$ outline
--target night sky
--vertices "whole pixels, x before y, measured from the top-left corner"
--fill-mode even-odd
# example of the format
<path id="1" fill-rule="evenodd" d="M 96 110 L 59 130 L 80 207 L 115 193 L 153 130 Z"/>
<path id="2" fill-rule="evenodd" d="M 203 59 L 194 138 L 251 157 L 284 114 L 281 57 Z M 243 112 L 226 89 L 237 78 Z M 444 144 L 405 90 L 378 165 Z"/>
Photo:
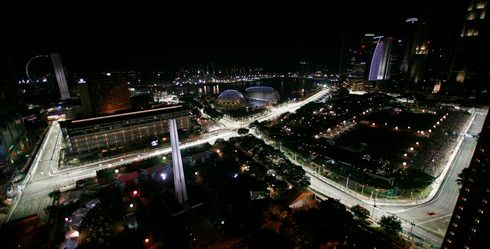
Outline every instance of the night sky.
<path id="1" fill-rule="evenodd" d="M 7 8 L 0 8 L 2 23 L 6 26 L 2 53 L 7 53 L 21 66 L 30 56 L 55 51 L 61 53 L 66 65 L 74 71 L 127 69 L 146 70 L 169 70 L 191 65 L 211 63 L 226 65 L 253 65 L 286 68 L 300 60 L 306 60 L 333 67 L 338 60 L 340 42 L 343 35 L 352 36 L 368 32 L 389 34 L 396 33 L 399 26 L 407 17 L 424 15 L 433 22 L 439 35 L 446 35 L 458 30 L 465 6 L 465 1 L 439 1 L 415 0 L 395 1 L 391 0 L 363 1 L 300 1 L 293 3 L 282 1 L 259 1 L 255 0 L 218 2 L 212 1 L 163 1 L 159 4 L 143 4 L 138 1 L 127 3 L 115 0 L 68 0 L 26 1 L 17 0 L 7 4 Z"/>

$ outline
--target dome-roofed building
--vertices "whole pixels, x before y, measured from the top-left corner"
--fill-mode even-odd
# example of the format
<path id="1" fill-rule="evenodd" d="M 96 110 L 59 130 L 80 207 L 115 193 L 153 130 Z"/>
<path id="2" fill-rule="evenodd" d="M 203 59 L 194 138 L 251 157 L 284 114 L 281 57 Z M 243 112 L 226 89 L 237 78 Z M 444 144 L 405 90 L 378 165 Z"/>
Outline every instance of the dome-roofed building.
<path id="1" fill-rule="evenodd" d="M 251 106 L 258 107 L 256 106 L 270 105 L 275 104 L 279 101 L 280 97 L 279 93 L 273 88 L 272 87 L 264 86 L 254 86 L 252 87 L 248 87 L 246 90 L 246 98 Z"/>
<path id="2" fill-rule="evenodd" d="M 236 90 L 224 90 L 218 97 L 216 101 L 217 104 L 221 106 L 228 107 L 236 107 L 243 106 L 245 103 L 244 95 Z"/>

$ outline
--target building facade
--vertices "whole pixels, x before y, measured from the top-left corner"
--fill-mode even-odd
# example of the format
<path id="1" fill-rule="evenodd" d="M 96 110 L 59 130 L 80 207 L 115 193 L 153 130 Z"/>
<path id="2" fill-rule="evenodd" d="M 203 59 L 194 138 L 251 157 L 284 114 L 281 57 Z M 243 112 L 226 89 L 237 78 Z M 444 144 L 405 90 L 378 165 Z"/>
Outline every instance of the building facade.
<path id="1" fill-rule="evenodd" d="M 370 66 L 368 80 L 373 81 L 385 80 L 390 79 L 391 73 L 391 68 L 390 57 L 392 42 L 392 38 L 388 37 L 384 37 L 380 36 L 381 37 L 375 37 L 377 40 L 376 46 L 373 53 Z"/>
<path id="2" fill-rule="evenodd" d="M 413 17 L 407 19 L 404 24 L 404 32 L 403 37 L 405 45 L 403 56 L 400 69 L 402 74 L 406 77 L 409 82 L 413 83 L 417 83 L 422 79 L 426 62 L 428 57 L 430 46 L 429 48 L 430 42 L 428 39 L 428 26 L 423 20 L 419 20 L 418 18 Z"/>
<path id="3" fill-rule="evenodd" d="M 27 151 L 29 145 L 27 141 L 26 132 L 23 121 L 22 117 L 3 114 L 0 113 L 0 167 L 12 164 L 17 160 L 18 156 Z"/>
<path id="4" fill-rule="evenodd" d="M 129 90 L 126 77 L 120 75 L 107 73 L 107 74 L 91 76 L 86 79 L 80 79 L 78 82 L 78 86 L 83 107 L 86 116 L 113 114 L 119 112 L 131 109 L 131 99 L 130 101 L 131 94 Z"/>
<path id="5" fill-rule="evenodd" d="M 232 107 L 232 108 L 245 106 L 245 100 L 244 95 L 240 92 L 236 90 L 232 90 L 230 89 L 224 91 L 220 94 L 216 100 L 216 104 L 221 107 Z"/>
<path id="6" fill-rule="evenodd" d="M 273 88 L 272 87 L 264 86 L 251 86 L 253 87 L 249 87 L 244 91 L 246 91 L 246 95 L 245 97 L 248 102 L 248 105 L 254 107 L 259 107 L 263 106 L 276 104 L 279 101 L 280 97 L 279 93 Z"/>
<path id="7" fill-rule="evenodd" d="M 488 0 L 471 0 L 466 10 L 465 17 L 454 56 L 450 71 L 449 80 L 459 83 L 467 83 L 471 85 L 484 85 L 489 78 L 490 67 L 488 65 L 488 57 L 490 53 L 488 44 L 490 41 L 488 30 L 488 18 L 486 18 L 486 12 L 488 8 Z"/>
<path id="8" fill-rule="evenodd" d="M 179 129 L 186 130 L 190 127 L 190 112 L 181 106 L 170 106 L 161 108 L 125 113 L 99 117 L 60 122 L 66 145 L 67 152 L 71 154 L 78 154 L 98 152 L 102 153 L 113 150 L 121 150 L 128 149 L 132 146 L 146 147 L 155 146 L 168 139 L 169 127 L 168 120 L 175 119 Z"/>
<path id="9" fill-rule="evenodd" d="M 54 54 L 50 54 L 50 56 L 54 69 L 55 76 L 57 81 L 61 97 L 62 100 L 66 100 L 70 98 L 70 93 L 67 82 L 65 74 L 65 71 L 62 64 L 61 57 L 59 54 L 53 53 Z"/>
<path id="10" fill-rule="evenodd" d="M 474 154 L 470 166 L 464 170 L 460 177 L 462 181 L 462 185 L 458 199 L 452 216 L 441 248 L 446 249 L 458 249 L 462 248 L 467 249 L 484 248 L 488 248 L 488 231 L 490 231 L 490 183 L 488 180 L 490 176 L 490 145 L 489 141 L 490 129 L 488 119 L 485 123 Z"/>

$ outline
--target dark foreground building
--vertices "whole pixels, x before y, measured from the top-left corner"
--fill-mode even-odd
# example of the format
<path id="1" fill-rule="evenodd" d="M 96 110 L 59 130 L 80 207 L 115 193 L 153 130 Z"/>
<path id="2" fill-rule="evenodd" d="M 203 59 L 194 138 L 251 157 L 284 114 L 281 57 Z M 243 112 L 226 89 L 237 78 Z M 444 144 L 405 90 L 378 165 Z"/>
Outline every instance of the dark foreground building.
<path id="1" fill-rule="evenodd" d="M 489 171 L 490 163 L 490 145 L 489 147 L 490 129 L 488 120 L 484 126 L 483 130 L 470 166 L 464 170 L 460 178 L 463 181 L 458 200 L 441 248 L 445 249 L 456 248 L 461 249 L 488 248 L 488 233 L 490 230 L 490 207 L 489 203 L 490 199 L 490 175 Z"/>
<path id="2" fill-rule="evenodd" d="M 21 116 L 17 114 L 13 114 L 8 112 L 3 112 L 0 108 L 0 180 L 7 175 L 13 170 L 12 166 L 21 159 L 22 159 L 21 155 L 24 155 L 29 149 L 29 145 L 23 120 Z"/>

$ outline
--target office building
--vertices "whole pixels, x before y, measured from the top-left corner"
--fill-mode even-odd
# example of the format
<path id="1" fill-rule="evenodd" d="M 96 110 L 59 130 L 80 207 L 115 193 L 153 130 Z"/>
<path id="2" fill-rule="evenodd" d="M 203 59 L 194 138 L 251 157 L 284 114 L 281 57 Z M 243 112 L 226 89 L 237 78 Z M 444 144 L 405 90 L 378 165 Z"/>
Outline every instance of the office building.
<path id="1" fill-rule="evenodd" d="M 375 34 L 371 33 L 367 33 L 360 36 L 353 37 L 353 40 L 349 39 L 346 45 L 348 48 L 343 53 L 343 61 L 347 61 L 345 69 L 346 77 L 347 82 L 362 82 L 367 80 L 369 75 L 369 70 L 372 58 L 373 53 L 376 46 L 376 40 L 374 40 Z"/>
<path id="2" fill-rule="evenodd" d="M 393 39 L 394 38 L 388 37 L 379 36 L 372 38 L 376 40 L 376 46 L 372 55 L 372 57 L 369 72 L 368 80 L 371 81 L 387 80 L 390 79 L 391 73 L 391 69 L 390 56 Z"/>
<path id="3" fill-rule="evenodd" d="M 490 131 L 489 122 L 487 121 L 484 126 L 469 168 L 465 169 L 462 174 L 462 185 L 456 205 L 441 248 L 446 249 L 450 249 L 469 248 L 473 249 L 478 248 L 488 248 L 488 231 L 490 231 L 490 183 L 488 180 L 490 177 L 490 148 L 489 139 Z"/>
<path id="4" fill-rule="evenodd" d="M 0 168 L 13 164 L 17 160 L 19 155 L 20 155 L 28 149 L 28 145 L 26 135 L 26 131 L 24 126 L 22 117 L 8 112 L 0 112 Z"/>
<path id="5" fill-rule="evenodd" d="M 153 146 L 157 146 L 168 139 L 169 127 L 168 120 L 175 119 L 178 129 L 187 130 L 190 124 L 190 112 L 179 105 L 133 112 L 116 114 L 105 116 L 74 120 L 60 122 L 68 153 L 83 156 L 84 154 L 99 153 L 104 153 L 117 150 L 124 151 L 146 148 Z"/>
<path id="6" fill-rule="evenodd" d="M 467 14 L 466 12 L 465 20 L 460 36 L 462 37 L 466 37 L 479 36 L 484 24 L 486 15 L 486 11 L 488 2 L 487 0 L 471 0 L 471 1 L 467 9 Z"/>
<path id="7" fill-rule="evenodd" d="M 401 72 L 406 79 L 411 83 L 418 83 L 422 79 L 426 63 L 428 58 L 430 46 L 430 42 L 428 39 L 428 25 L 424 21 L 414 17 L 407 19 L 404 24 L 404 31 L 403 38 L 405 47 L 401 64 Z"/>
<path id="8" fill-rule="evenodd" d="M 488 1 L 484 0 L 471 0 L 466 11 L 464 22 L 459 36 L 458 43 L 453 61 L 451 66 L 449 80 L 459 83 L 468 83 L 467 86 L 483 85 L 489 78 L 489 72 L 490 72 L 488 60 L 489 53 L 488 48 L 489 39 L 488 28 L 488 18 L 486 18 L 486 11 L 488 7 Z"/>
<path id="9" fill-rule="evenodd" d="M 117 112 L 125 111 L 131 109 L 131 102 L 130 98 L 131 94 L 128 88 L 127 82 L 127 78 L 121 75 L 108 73 L 106 74 L 96 75 L 90 76 L 85 79 L 78 79 L 78 86 L 83 107 L 86 116 L 113 114 Z"/>

